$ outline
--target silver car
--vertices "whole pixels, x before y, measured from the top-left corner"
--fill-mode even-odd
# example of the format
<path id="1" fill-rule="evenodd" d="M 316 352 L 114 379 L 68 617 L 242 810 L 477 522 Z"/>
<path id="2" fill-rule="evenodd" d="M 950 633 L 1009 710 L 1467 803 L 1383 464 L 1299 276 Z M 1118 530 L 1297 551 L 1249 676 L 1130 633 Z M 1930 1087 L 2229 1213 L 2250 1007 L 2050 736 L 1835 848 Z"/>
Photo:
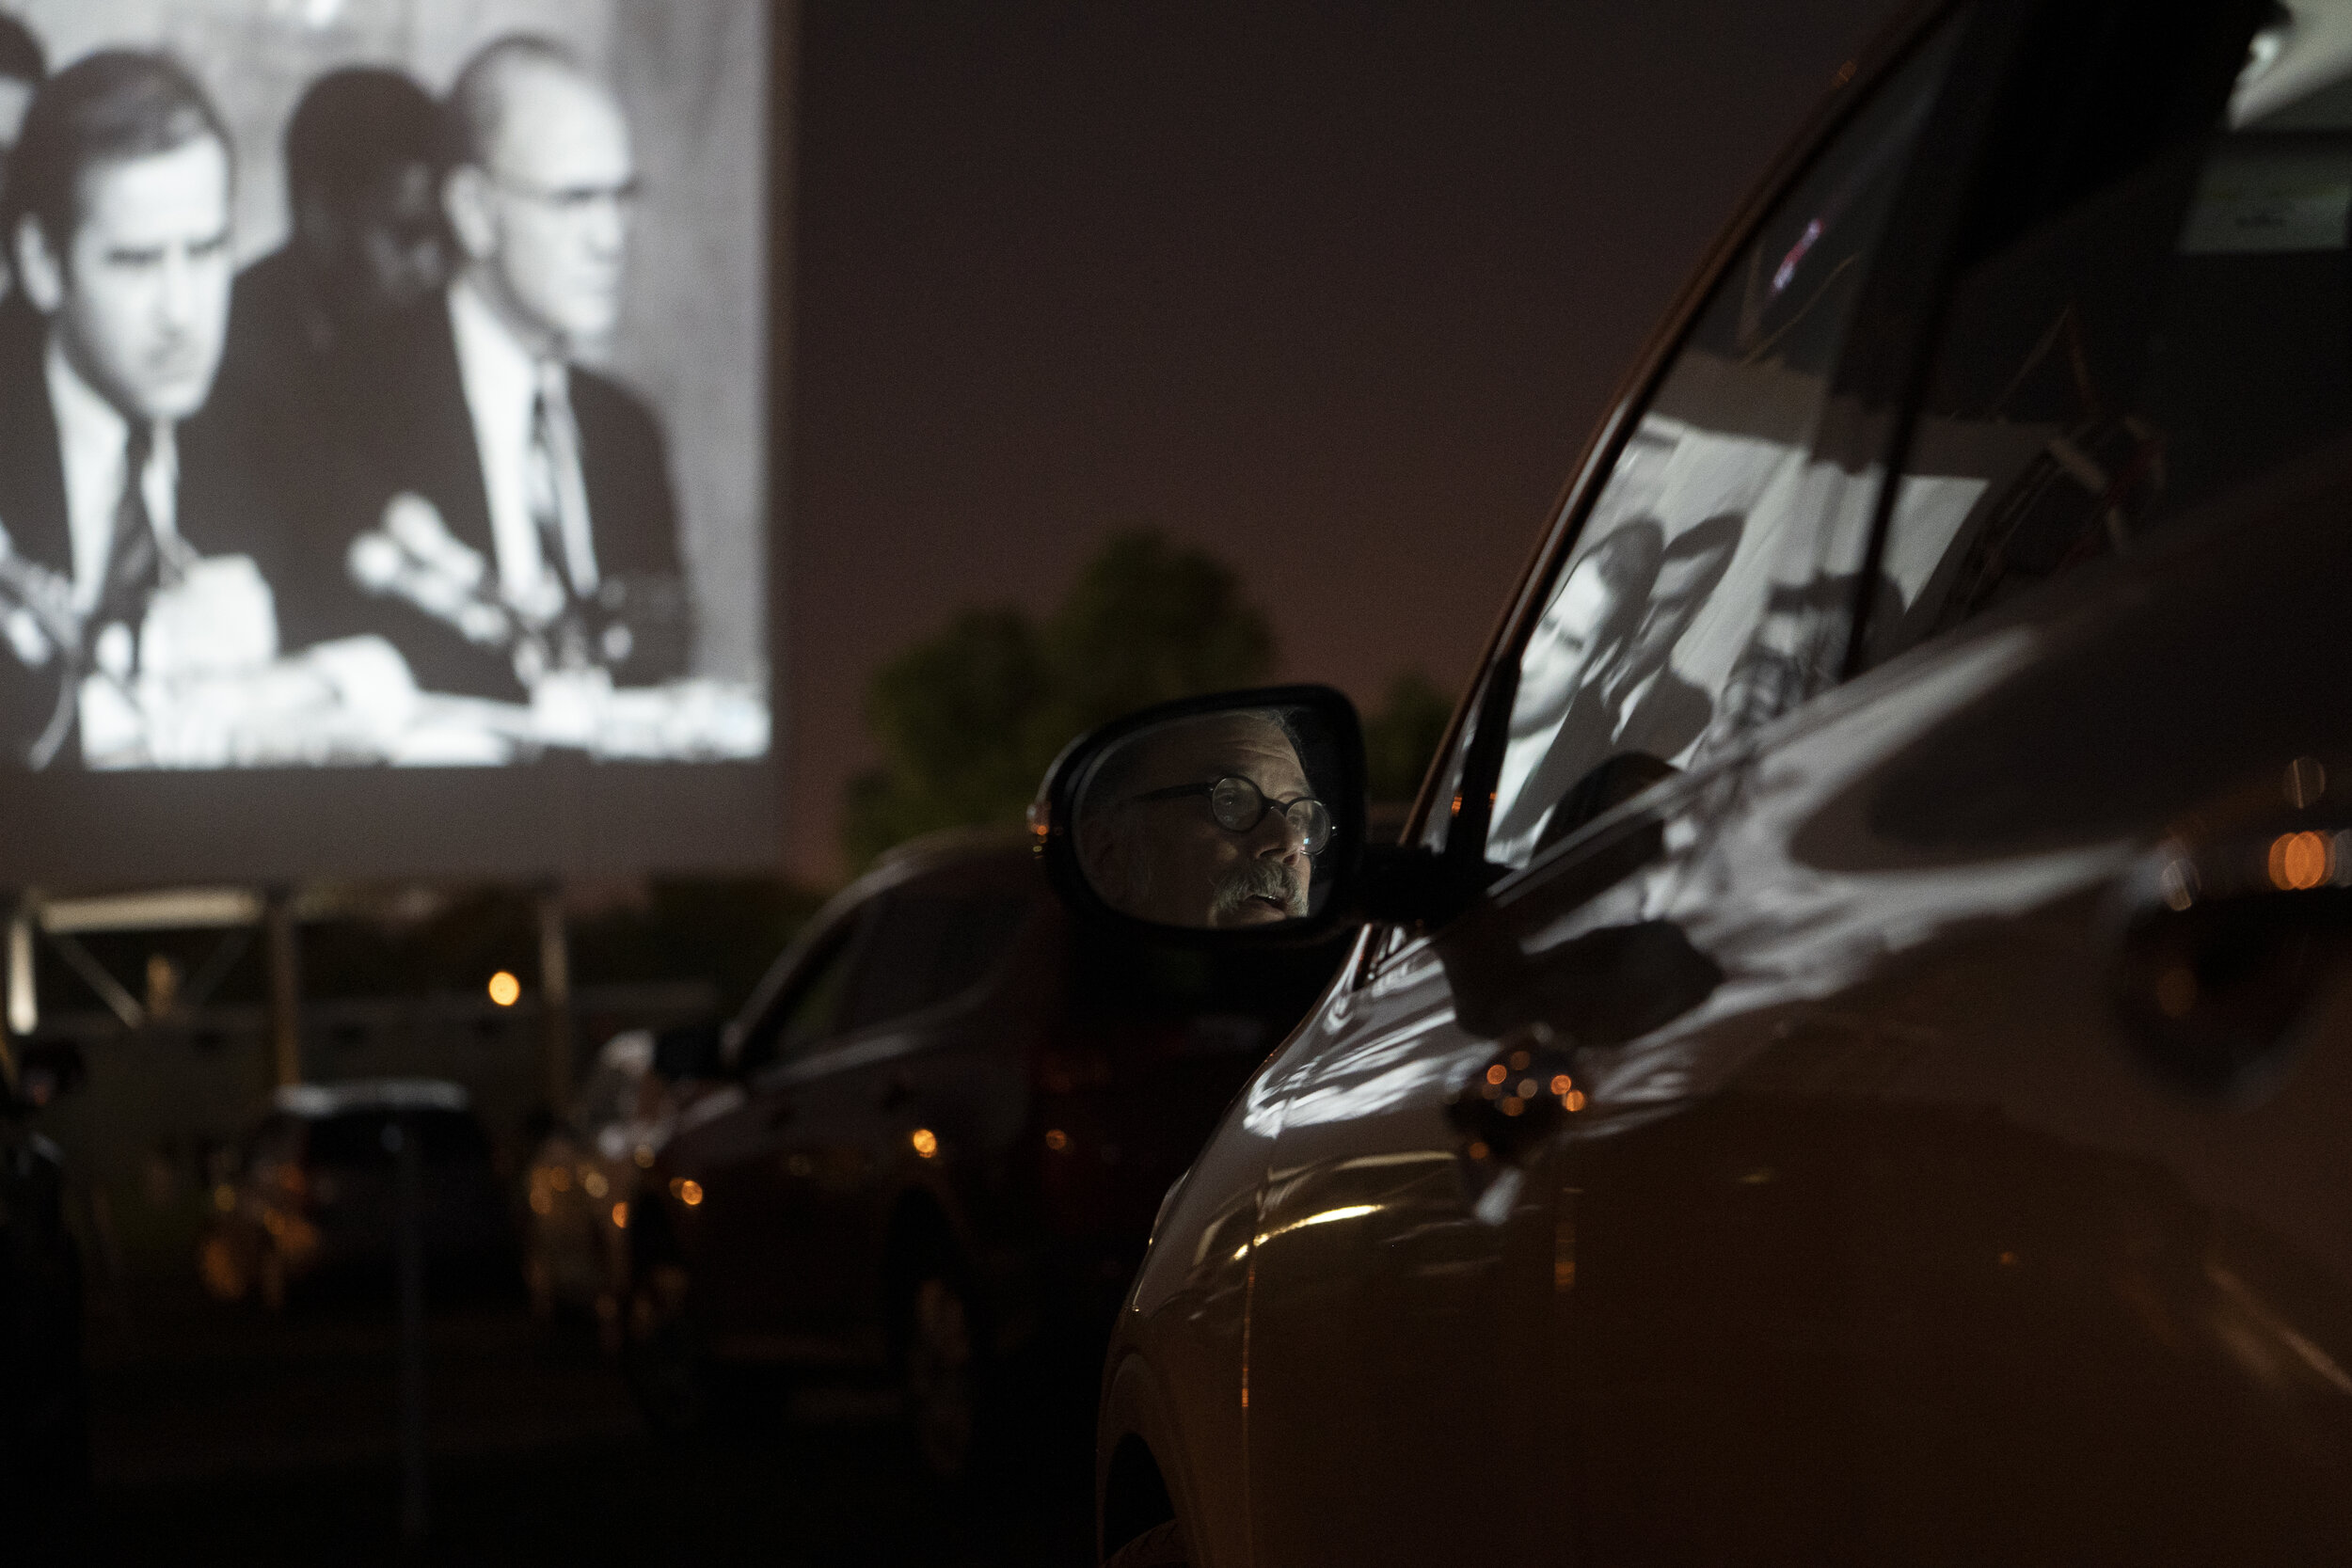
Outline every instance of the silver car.
<path id="1" fill-rule="evenodd" d="M 1102 1550 L 1118 1564 L 2352 1561 L 2352 5 L 2316 0 L 1967 0 L 1927 8 L 1858 61 L 1701 269 L 1588 447 L 1503 617 L 1401 845 L 1364 842 L 1362 743 L 1344 698 L 1304 687 L 1174 704 L 1098 731 L 1057 764 L 1032 819 L 1061 895 L 1089 920 L 1232 950 L 1356 928 L 1353 956 L 1165 1201 L 1106 1363 L 1098 1433 Z"/>

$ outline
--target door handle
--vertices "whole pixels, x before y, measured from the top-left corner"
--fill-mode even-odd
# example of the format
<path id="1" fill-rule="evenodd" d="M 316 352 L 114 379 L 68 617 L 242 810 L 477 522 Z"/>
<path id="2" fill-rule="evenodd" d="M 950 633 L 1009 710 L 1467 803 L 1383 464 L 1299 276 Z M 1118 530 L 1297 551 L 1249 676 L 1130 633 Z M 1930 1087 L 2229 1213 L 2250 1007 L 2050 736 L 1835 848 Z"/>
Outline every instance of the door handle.
<path id="1" fill-rule="evenodd" d="M 2253 1078 L 2294 1034 L 2294 1026 L 2326 984 L 2352 929 L 2352 833 L 2298 816 L 2268 833 L 2249 832 L 2195 844 L 2169 842 L 2135 863 L 2116 885 L 2106 907 L 2110 995 L 2129 1034 L 2146 1061 L 2186 1089 L 2225 1094 Z"/>
<path id="2" fill-rule="evenodd" d="M 1447 1117 L 1462 1140 L 1464 1155 L 1478 1165 L 1520 1164 L 1546 1143 L 1586 1101 L 1573 1076 L 1573 1052 L 1560 1044 L 1549 1026 L 1537 1021 L 1516 1030 L 1496 1043 L 1494 1053 L 1454 1088 L 1447 1102 Z"/>

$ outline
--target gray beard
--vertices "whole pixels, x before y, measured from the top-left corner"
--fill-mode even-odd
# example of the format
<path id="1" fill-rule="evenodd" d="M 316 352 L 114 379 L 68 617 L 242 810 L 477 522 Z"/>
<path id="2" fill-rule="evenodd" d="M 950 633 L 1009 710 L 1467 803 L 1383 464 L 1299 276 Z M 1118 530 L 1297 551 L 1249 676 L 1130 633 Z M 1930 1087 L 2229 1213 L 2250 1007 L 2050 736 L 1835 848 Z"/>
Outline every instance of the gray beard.
<path id="1" fill-rule="evenodd" d="M 1241 863 L 1217 885 L 1211 906 L 1212 925 L 1222 926 L 1253 897 L 1267 896 L 1280 904 L 1291 918 L 1304 918 L 1309 912 L 1306 879 L 1295 875 L 1285 862 L 1253 856 Z"/>

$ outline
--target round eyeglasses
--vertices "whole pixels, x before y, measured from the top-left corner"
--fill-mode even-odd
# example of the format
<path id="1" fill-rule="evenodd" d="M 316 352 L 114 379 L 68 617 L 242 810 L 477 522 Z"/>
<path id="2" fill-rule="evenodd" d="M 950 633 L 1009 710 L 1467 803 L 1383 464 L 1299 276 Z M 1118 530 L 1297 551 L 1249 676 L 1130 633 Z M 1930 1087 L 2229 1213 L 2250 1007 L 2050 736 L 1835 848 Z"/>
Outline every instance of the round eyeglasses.
<path id="1" fill-rule="evenodd" d="M 1213 782 L 1181 784 L 1146 792 L 1130 798 L 1134 801 L 1164 800 L 1198 795 L 1208 796 L 1212 818 L 1222 828 L 1236 834 L 1254 831 L 1269 811 L 1278 810 L 1301 839 L 1307 854 L 1317 855 L 1328 845 L 1333 824 L 1326 803 L 1307 795 L 1280 801 L 1267 796 L 1251 779 L 1236 775 L 1222 777 Z"/>

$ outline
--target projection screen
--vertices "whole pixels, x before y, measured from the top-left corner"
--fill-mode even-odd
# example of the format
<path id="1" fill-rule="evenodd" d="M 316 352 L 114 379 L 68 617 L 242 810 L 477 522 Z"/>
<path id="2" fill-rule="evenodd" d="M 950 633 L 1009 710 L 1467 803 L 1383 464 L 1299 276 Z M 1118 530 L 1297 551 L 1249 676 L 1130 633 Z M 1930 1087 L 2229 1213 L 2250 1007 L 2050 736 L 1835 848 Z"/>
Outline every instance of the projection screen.
<path id="1" fill-rule="evenodd" d="M 790 10 L 737 0 L 0 0 L 0 121 L 8 263 L 0 338 L 0 881 L 51 885 L 156 879 L 607 873 L 769 863 L 780 813 L 771 711 L 772 382 L 782 359 L 783 137 Z"/>

